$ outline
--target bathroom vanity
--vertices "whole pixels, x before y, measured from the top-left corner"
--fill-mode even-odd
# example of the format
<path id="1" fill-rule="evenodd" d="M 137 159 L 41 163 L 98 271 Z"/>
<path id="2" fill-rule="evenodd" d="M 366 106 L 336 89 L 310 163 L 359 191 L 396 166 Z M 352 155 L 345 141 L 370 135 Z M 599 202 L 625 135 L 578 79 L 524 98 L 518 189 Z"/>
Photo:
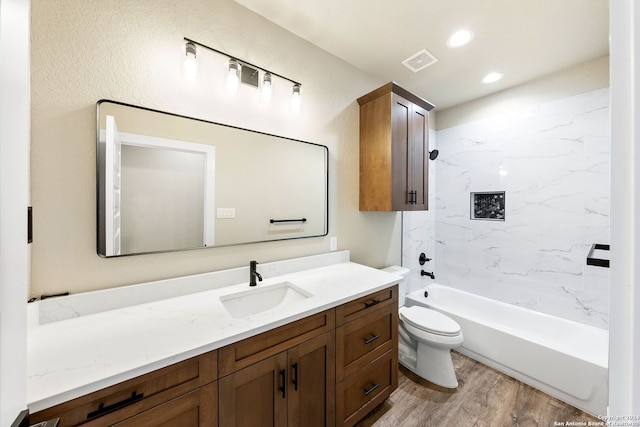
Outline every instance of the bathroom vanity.
<path id="1" fill-rule="evenodd" d="M 388 397 L 397 386 L 397 348 L 398 276 L 350 262 L 340 262 L 340 254 L 332 254 L 333 262 L 319 256 L 299 259 L 308 267 L 316 262 L 323 266 L 279 274 L 297 269 L 289 264 L 263 264 L 265 280 L 250 290 L 247 282 L 216 287 L 212 289 L 45 323 L 43 313 L 29 330 L 29 396 L 32 423 L 60 416 L 60 426 L 83 425 L 89 426 L 190 425 L 214 426 L 245 425 L 353 425 Z M 225 307 L 225 301 L 279 288 L 283 282 L 297 289 L 307 297 L 262 311 L 232 315 Z M 221 277 L 229 277 L 228 272 L 218 272 Z M 60 301 L 57 310 L 66 303 Z"/>

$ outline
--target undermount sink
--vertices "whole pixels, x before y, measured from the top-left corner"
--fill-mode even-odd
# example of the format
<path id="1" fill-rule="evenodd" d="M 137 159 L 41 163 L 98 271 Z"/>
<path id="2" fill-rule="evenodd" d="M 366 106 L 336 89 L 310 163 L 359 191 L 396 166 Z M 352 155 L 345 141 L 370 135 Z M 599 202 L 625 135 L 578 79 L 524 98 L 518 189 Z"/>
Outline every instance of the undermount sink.
<path id="1" fill-rule="evenodd" d="M 277 284 L 254 288 L 232 294 L 221 296 L 220 299 L 226 310 L 235 318 L 242 318 L 276 308 L 285 306 L 298 301 L 306 299 L 313 295 L 288 282 L 277 283 Z"/>

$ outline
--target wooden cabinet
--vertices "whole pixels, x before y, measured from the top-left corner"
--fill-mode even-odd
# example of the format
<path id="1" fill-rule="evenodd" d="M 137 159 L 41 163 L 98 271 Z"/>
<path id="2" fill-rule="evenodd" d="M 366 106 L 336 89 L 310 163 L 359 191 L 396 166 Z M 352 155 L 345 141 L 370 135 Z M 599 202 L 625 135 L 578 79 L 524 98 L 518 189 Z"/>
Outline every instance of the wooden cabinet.
<path id="1" fill-rule="evenodd" d="M 201 387 L 193 391 L 148 410 L 118 423 L 113 425 L 117 427 L 139 427 L 146 426 L 162 427 L 217 426 L 217 383 L 212 383 L 206 386 Z"/>
<path id="2" fill-rule="evenodd" d="M 222 377 L 295 346 L 323 333 L 335 330 L 335 315 L 334 310 L 327 310 L 252 337 L 229 345 L 219 349 L 219 376 Z"/>
<path id="3" fill-rule="evenodd" d="M 288 396 L 288 426 L 317 427 L 335 425 L 335 332 L 332 331 L 321 336 L 303 343 L 288 351 L 289 365 L 292 370 L 292 377 L 288 384 L 289 389 Z"/>
<path id="4" fill-rule="evenodd" d="M 344 426 L 353 426 L 376 407 L 386 400 L 397 387 L 398 383 L 398 354 L 397 349 L 387 352 L 357 373 L 338 383 L 336 392 L 337 406 L 337 425 Z"/>
<path id="5" fill-rule="evenodd" d="M 407 211 L 428 209 L 428 170 L 429 166 L 428 121 L 428 112 L 435 107 L 425 100 L 409 92 L 392 82 L 358 99 L 360 107 L 360 211 Z"/>
<path id="6" fill-rule="evenodd" d="M 331 426 L 335 424 L 335 319 L 334 310 L 329 310 L 220 349 L 220 367 L 225 366 L 224 371 L 233 371 L 220 379 L 219 409 L 221 426 Z M 248 358 L 254 363 L 247 365 Z M 235 371 L 239 366 L 247 366 Z"/>
<path id="7" fill-rule="evenodd" d="M 30 422 L 35 423 L 59 417 L 60 421 L 59 427 L 74 426 L 94 427 L 103 426 L 140 426 L 172 424 L 173 420 L 185 420 L 180 426 L 217 426 L 217 352 L 213 351 L 175 364 L 35 413 L 30 416 Z"/>
<path id="8" fill-rule="evenodd" d="M 220 379 L 220 425 L 227 426 L 331 426 L 335 424 L 334 398 L 335 394 L 334 332 L 332 331 L 240 370 Z"/>
<path id="9" fill-rule="evenodd" d="M 352 426 L 388 397 L 398 386 L 398 287 L 395 286 L 337 307 L 337 324 L 341 325 L 336 329 L 336 376 L 337 380 L 336 397 L 336 413 L 337 425 Z"/>
<path id="10" fill-rule="evenodd" d="M 397 386 L 398 286 L 393 286 L 347 303 L 201 355 L 30 415 L 33 423 L 60 417 L 60 427 L 75 426 L 91 427 L 104 426 L 134 427 L 161 426 L 289 426 L 315 427 L 354 424 L 387 398 Z"/>
<path id="11" fill-rule="evenodd" d="M 286 383 L 287 357 L 285 353 L 280 353 L 221 378 L 220 383 L 219 405 L 220 411 L 220 423 L 224 426 L 285 426 L 287 418 Z"/>

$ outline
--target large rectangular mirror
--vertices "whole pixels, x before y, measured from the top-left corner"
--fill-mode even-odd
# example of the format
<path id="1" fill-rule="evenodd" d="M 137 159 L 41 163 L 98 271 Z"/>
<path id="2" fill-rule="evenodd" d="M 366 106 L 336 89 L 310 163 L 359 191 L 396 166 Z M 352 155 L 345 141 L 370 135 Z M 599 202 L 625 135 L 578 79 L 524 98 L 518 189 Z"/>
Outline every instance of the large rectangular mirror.
<path id="1" fill-rule="evenodd" d="M 112 101 L 102 100 L 97 103 L 97 203 L 98 223 L 97 250 L 99 255 L 107 257 L 233 245 L 278 240 L 325 236 L 328 231 L 328 148 L 324 146 Z"/>

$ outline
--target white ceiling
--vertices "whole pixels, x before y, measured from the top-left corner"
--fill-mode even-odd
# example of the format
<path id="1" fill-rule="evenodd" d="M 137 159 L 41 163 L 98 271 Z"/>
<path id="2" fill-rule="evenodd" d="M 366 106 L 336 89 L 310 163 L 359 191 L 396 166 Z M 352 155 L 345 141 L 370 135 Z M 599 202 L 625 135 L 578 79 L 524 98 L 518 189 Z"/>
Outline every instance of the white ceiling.
<path id="1" fill-rule="evenodd" d="M 384 82 L 393 81 L 435 104 L 437 109 L 447 108 L 546 75 L 608 55 L 609 45 L 608 0 L 239 0 L 235 1 Z M 427 49 L 440 60 L 415 74 L 400 63 L 422 49 Z M 462 28 L 473 30 L 475 36 L 469 45 L 455 49 L 448 48 L 445 43 L 452 32 Z M 490 71 L 500 71 L 506 75 L 501 81 L 488 85 L 480 83 L 481 78 Z"/>

